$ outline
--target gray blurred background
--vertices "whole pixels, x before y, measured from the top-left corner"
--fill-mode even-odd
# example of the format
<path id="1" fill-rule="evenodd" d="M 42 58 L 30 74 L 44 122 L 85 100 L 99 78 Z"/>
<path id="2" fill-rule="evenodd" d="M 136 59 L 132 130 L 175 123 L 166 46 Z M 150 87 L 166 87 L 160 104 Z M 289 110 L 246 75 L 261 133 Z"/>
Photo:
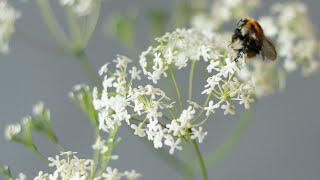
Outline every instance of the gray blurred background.
<path id="1" fill-rule="evenodd" d="M 320 121 L 319 117 L 320 103 L 320 75 L 303 78 L 298 73 L 289 77 L 285 92 L 262 98 L 258 101 L 254 112 L 253 121 L 233 151 L 216 165 L 208 170 L 209 179 L 222 180 L 259 180 L 282 179 L 299 180 L 304 179 L 315 180 L 320 178 Z M 23 116 L 31 114 L 33 105 L 41 99 L 46 106 L 51 109 L 52 125 L 61 142 L 68 150 L 77 151 L 79 157 L 91 158 L 91 146 L 94 142 L 93 135 L 93 129 L 85 114 L 68 97 L 68 93 L 76 83 L 90 83 L 79 65 L 72 57 L 56 54 L 33 46 L 22 38 L 14 35 L 10 45 L 11 49 L 11 54 L 0 56 L 0 128 L 1 134 L 0 139 L 0 164 L 7 164 L 11 166 L 14 173 L 25 172 L 31 180 L 39 170 L 49 171 L 47 167 L 33 154 L 19 145 L 5 141 L 3 134 L 5 125 L 14 122 L 19 122 Z M 157 1 L 145 0 L 118 0 L 116 1 L 107 1 L 103 4 L 102 15 L 94 36 L 86 50 L 91 63 L 96 70 L 105 63 L 114 59 L 117 54 L 129 53 L 116 39 L 105 36 L 105 22 L 111 12 L 121 13 L 134 6 L 140 10 L 137 16 L 139 24 L 137 38 L 143 51 L 148 45 L 149 27 L 147 26 L 145 14 L 149 9 L 160 8 L 175 14 L 176 9 L 172 1 L 166 0 Z M 143 179 L 181 179 L 180 174 L 168 166 L 165 162 L 159 159 L 147 148 L 127 128 L 122 127 L 119 135 L 124 139 L 114 152 L 121 156 L 119 161 L 112 161 L 111 165 L 120 170 L 135 169 L 143 174 Z M 34 2 L 30 0 L 29 4 L 12 1 L 13 6 L 22 11 L 22 17 L 18 20 L 16 28 L 45 43 L 54 44 L 40 16 Z M 208 135 L 204 142 L 200 147 L 204 154 L 210 152 L 224 141 L 239 119 L 241 111 L 235 116 L 224 116 L 220 114 L 206 124 Z M 314 23 L 319 38 L 320 0 L 306 0 L 305 2 L 309 9 L 310 18 Z M 35 137 L 41 152 L 48 156 L 53 156 L 58 153 L 54 148 L 45 138 L 36 135 Z M 273 1 L 263 2 L 259 10 L 255 11 L 256 16 L 263 15 L 267 13 L 271 3 L 279 1 Z M 61 20 L 63 12 L 57 3 L 53 3 L 55 11 Z M 167 29 L 171 32 L 176 26 L 172 25 Z M 133 52 L 131 58 L 137 60 L 137 56 L 133 57 Z M 199 179 L 202 175 L 196 174 Z"/>

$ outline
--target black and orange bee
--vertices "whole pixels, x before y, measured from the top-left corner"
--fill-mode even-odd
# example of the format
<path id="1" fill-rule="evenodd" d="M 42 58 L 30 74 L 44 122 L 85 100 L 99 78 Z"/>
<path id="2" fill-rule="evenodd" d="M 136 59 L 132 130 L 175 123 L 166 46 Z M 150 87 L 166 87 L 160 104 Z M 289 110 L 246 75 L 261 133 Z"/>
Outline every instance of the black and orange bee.
<path id="1" fill-rule="evenodd" d="M 231 43 L 229 46 L 233 49 L 238 52 L 237 56 L 235 59 L 236 62 L 240 59 L 244 57 L 245 54 L 247 58 L 251 58 L 256 56 L 257 54 L 261 54 L 263 59 L 267 58 L 271 60 L 276 60 L 277 56 L 277 53 L 275 49 L 274 45 L 269 38 L 265 36 L 262 28 L 258 22 L 255 19 L 251 18 L 245 18 L 247 19 L 242 19 L 238 22 L 237 27 L 234 32 Z"/>

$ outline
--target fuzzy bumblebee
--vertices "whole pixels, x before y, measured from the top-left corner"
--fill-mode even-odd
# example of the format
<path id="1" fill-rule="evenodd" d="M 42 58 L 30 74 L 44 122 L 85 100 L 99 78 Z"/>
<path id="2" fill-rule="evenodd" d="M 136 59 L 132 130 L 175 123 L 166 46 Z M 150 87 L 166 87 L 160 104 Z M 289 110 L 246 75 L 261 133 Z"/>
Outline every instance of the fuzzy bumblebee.
<path id="1" fill-rule="evenodd" d="M 276 60 L 277 56 L 277 53 L 275 49 L 274 45 L 269 38 L 265 36 L 262 28 L 258 22 L 255 19 L 251 18 L 245 18 L 247 19 L 242 19 L 239 21 L 232 37 L 231 43 L 229 46 L 234 50 L 238 52 L 237 56 L 235 59 L 236 63 L 239 59 L 246 57 L 246 58 L 250 58 L 254 57 L 258 54 L 261 54 L 263 59 L 267 58 L 268 59 L 272 60 Z"/>

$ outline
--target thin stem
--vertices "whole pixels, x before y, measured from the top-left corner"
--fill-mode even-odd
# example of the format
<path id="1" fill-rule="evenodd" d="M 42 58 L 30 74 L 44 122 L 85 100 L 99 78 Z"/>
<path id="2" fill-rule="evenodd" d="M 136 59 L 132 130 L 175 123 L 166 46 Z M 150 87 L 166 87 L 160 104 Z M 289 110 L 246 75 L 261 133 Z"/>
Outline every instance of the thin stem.
<path id="1" fill-rule="evenodd" d="M 200 126 L 206 122 L 209 118 L 211 114 L 211 113 L 207 116 L 206 117 L 202 122 L 201 122 L 197 124 L 192 125 L 192 127 L 196 127 Z"/>
<path id="2" fill-rule="evenodd" d="M 100 152 L 98 150 L 94 150 L 93 153 L 94 160 L 94 164 L 91 171 L 91 178 L 92 180 L 95 174 L 96 169 L 99 162 L 99 158 Z M 97 127 L 95 130 L 95 139 L 97 139 L 100 135 L 99 129 Z"/>
<path id="3" fill-rule="evenodd" d="M 171 67 L 172 66 L 169 66 L 169 70 L 171 78 L 175 86 L 175 87 L 179 101 L 181 110 L 183 110 L 184 106 L 183 108 L 183 99 L 181 95 L 180 89 L 175 77 L 174 73 Z"/>
<path id="4" fill-rule="evenodd" d="M 38 151 L 37 147 L 33 144 L 32 146 L 28 146 L 30 150 L 34 153 L 46 164 L 48 164 L 48 160 L 47 159 L 42 153 Z"/>
<path id="5" fill-rule="evenodd" d="M 71 8 L 72 7 L 67 7 L 66 6 L 65 11 L 67 18 L 69 28 L 69 32 L 71 35 L 73 39 L 73 47 L 71 48 L 75 48 L 76 51 L 78 47 L 81 51 L 84 48 L 83 43 L 83 35 L 82 35 L 78 20 Z"/>
<path id="6" fill-rule="evenodd" d="M 49 0 L 36 0 L 37 3 L 40 10 L 41 14 L 48 29 L 51 34 L 62 47 L 67 47 L 68 45 L 66 41 L 65 42 L 66 37 L 64 33 L 58 23 L 55 17 L 48 1 Z"/>
<path id="7" fill-rule="evenodd" d="M 196 121 L 201 117 L 205 110 L 204 111 L 204 107 L 208 105 L 209 102 L 212 95 L 212 91 L 207 97 L 204 104 L 202 109 L 199 114 L 198 114 L 196 118 L 194 118 L 194 121 Z"/>
<path id="8" fill-rule="evenodd" d="M 107 143 L 108 151 L 104 154 L 102 156 L 100 167 L 98 171 L 96 176 L 101 176 L 101 175 L 106 168 L 110 160 L 114 147 L 114 140 L 116 135 L 118 131 L 118 126 L 116 123 L 113 130 L 112 128 L 109 133 L 108 140 L 107 138 Z"/>
<path id="9" fill-rule="evenodd" d="M 202 175 L 202 179 L 205 180 L 207 180 L 208 179 L 207 174 L 207 173 L 204 161 L 203 159 L 199 148 L 198 145 L 195 140 L 192 140 L 192 145 L 193 143 L 196 153 L 196 154 L 198 158 L 198 160 L 200 167 Z"/>
<path id="10" fill-rule="evenodd" d="M 190 101 L 192 100 L 193 86 L 194 72 L 196 61 L 197 60 L 193 60 L 192 64 L 191 65 L 189 80 L 189 89 L 188 100 Z"/>
<path id="11" fill-rule="evenodd" d="M 82 68 L 85 72 L 89 78 L 92 84 L 98 87 L 99 91 L 100 90 L 102 89 L 101 80 L 99 76 L 98 76 L 96 72 L 89 63 L 88 58 L 84 51 L 83 51 L 76 55 L 76 57 Z"/>

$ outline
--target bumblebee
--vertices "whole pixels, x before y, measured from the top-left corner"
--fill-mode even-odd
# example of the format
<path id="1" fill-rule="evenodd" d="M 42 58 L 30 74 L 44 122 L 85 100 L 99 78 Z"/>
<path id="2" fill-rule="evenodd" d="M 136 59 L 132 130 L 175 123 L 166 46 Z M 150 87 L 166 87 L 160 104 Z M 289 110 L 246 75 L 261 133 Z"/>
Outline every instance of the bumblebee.
<path id="1" fill-rule="evenodd" d="M 277 58 L 277 53 L 274 45 L 269 38 L 265 36 L 262 28 L 258 22 L 255 19 L 251 18 L 245 18 L 247 19 L 242 19 L 238 22 L 237 27 L 234 32 L 230 45 L 232 49 L 238 52 L 238 53 L 235 59 L 236 62 L 240 59 L 244 58 L 245 55 L 248 59 L 249 58 L 255 57 L 258 53 L 262 55 L 263 61 L 265 58 L 272 60 L 276 60 Z"/>

